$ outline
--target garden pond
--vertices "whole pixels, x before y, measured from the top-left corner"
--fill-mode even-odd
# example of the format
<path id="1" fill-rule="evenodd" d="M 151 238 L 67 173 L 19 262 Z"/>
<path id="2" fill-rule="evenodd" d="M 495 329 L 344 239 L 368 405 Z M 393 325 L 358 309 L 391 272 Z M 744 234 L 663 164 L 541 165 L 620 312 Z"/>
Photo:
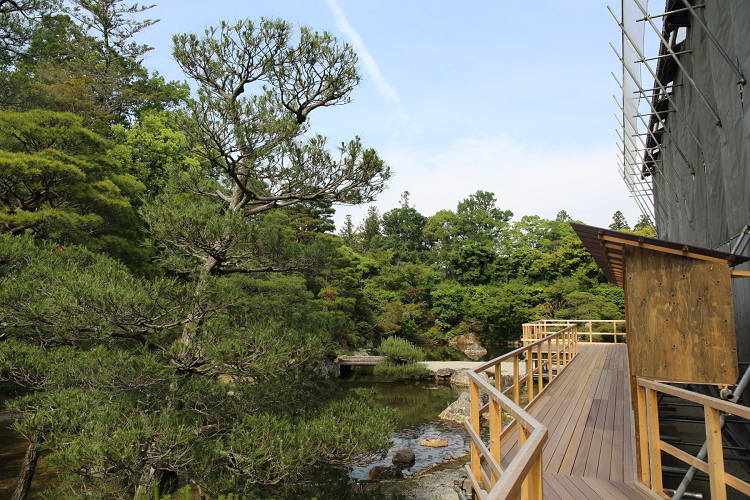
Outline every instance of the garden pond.
<path id="1" fill-rule="evenodd" d="M 353 467 L 349 475 L 354 479 L 360 480 L 367 479 L 367 473 L 372 467 L 380 465 L 391 465 L 393 456 L 399 447 L 409 447 L 414 451 L 416 460 L 412 467 L 403 471 L 406 476 L 464 455 L 468 452 L 469 442 L 468 434 L 463 426 L 444 422 L 437 416 L 457 399 L 460 394 L 468 389 L 430 380 L 398 382 L 379 382 L 372 372 L 372 367 L 356 367 L 346 377 L 347 384 L 354 388 L 374 388 L 379 395 L 381 404 L 398 410 L 398 419 L 392 445 L 384 459 L 363 467 Z M 457 348 L 449 345 L 421 345 L 428 361 L 473 361 Z M 475 361 L 488 361 L 511 351 L 516 348 L 497 344 L 484 346 L 489 352 Z M 440 437 L 448 440 L 448 446 L 441 448 L 424 447 L 419 444 L 421 440 L 430 437 Z"/>

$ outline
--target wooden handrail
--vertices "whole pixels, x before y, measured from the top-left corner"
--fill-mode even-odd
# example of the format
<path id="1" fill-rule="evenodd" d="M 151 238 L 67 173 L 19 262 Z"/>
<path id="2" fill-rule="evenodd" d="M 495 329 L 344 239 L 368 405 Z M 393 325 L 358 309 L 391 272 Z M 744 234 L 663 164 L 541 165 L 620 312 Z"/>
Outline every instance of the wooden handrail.
<path id="1" fill-rule="evenodd" d="M 542 465 L 542 448 L 548 437 L 548 429 L 531 416 L 525 409 L 544 392 L 578 352 L 578 338 L 577 325 L 569 325 L 561 330 L 474 368 L 468 371 L 470 386 L 471 416 L 465 424 L 469 432 L 471 447 L 470 455 L 471 461 L 467 468 L 468 474 L 478 498 L 490 500 L 501 500 L 520 497 L 524 500 L 543 500 Z M 500 448 L 504 438 L 514 430 L 518 430 L 518 450 L 506 469 L 502 469 Z M 513 385 L 502 391 L 502 365 L 504 361 L 513 361 Z M 489 412 L 490 428 L 489 445 L 485 444 L 480 437 L 480 414 Z M 503 411 L 511 416 L 515 422 L 503 429 L 502 421 Z M 528 399 L 526 406 L 521 406 L 521 386 L 525 383 Z M 490 370 L 494 370 L 495 384 L 491 383 L 480 374 Z M 519 378 L 519 366 L 522 355 L 527 366 L 526 374 Z M 489 402 L 481 407 L 479 399 L 480 389 L 489 396 Z M 545 372 L 548 380 L 546 387 L 544 383 Z M 535 375 L 538 383 L 535 392 Z M 512 391 L 513 399 L 508 396 Z M 482 466 L 483 460 L 487 467 Z"/>
<path id="2" fill-rule="evenodd" d="M 587 338 L 589 343 L 594 343 L 593 338 L 594 335 L 605 336 L 611 336 L 614 343 L 618 343 L 618 337 L 626 337 L 625 320 L 602 320 L 580 319 L 561 320 L 557 319 L 544 319 L 529 323 L 522 324 L 523 332 L 522 341 L 524 344 L 532 342 L 542 338 L 550 333 L 550 329 L 557 329 L 569 326 L 573 324 L 579 325 L 584 324 L 588 324 L 588 332 L 579 330 L 578 334 L 581 338 L 578 341 L 585 341 Z M 612 325 L 610 331 L 598 332 L 593 329 L 595 323 Z M 619 329 L 617 325 L 621 325 Z"/>
<path id="3" fill-rule="evenodd" d="M 638 434 L 640 445 L 641 474 L 638 480 L 656 494 L 663 497 L 661 454 L 662 451 L 696 468 L 709 475 L 711 498 L 715 500 L 727 499 L 726 485 L 750 496 L 750 484 L 732 475 L 725 472 L 721 433 L 720 411 L 750 420 L 750 408 L 637 376 L 637 406 L 639 425 Z M 659 432 L 658 393 L 663 393 L 702 405 L 704 409 L 706 439 L 708 454 L 707 461 L 701 460 L 661 440 Z"/>

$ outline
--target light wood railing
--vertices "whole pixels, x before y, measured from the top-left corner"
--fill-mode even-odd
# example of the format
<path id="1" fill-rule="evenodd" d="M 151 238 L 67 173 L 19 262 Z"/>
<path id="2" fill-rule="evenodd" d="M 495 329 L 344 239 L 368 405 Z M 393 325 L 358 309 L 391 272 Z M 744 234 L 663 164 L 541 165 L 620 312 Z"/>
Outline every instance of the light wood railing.
<path id="1" fill-rule="evenodd" d="M 548 437 L 548 430 L 525 410 L 554 380 L 577 354 L 577 325 L 571 325 L 563 329 L 468 371 L 470 382 L 470 418 L 465 424 L 470 436 L 471 446 L 470 454 L 471 462 L 466 467 L 474 491 L 480 500 L 499 500 L 520 498 L 524 500 L 543 500 L 542 465 L 542 448 Z M 501 445 L 514 430 L 518 432 L 518 451 L 506 468 L 502 468 Z M 480 436 L 480 415 L 489 411 L 489 443 L 485 443 Z M 513 385 L 502 389 L 503 362 L 512 367 Z M 509 414 L 515 422 L 503 428 L 502 421 L 503 412 Z M 480 390 L 489 395 L 489 403 L 480 407 Z M 488 371 L 494 372 L 494 385 L 480 374 Z M 526 363 L 526 373 L 521 377 L 519 368 L 521 362 Z M 522 389 L 526 390 L 527 400 L 522 409 Z M 547 384 L 543 383 L 546 375 Z"/>
<path id="2" fill-rule="evenodd" d="M 662 470 L 661 451 L 666 453 L 709 475 L 711 500 L 723 500 L 727 498 L 726 485 L 750 496 L 750 484 L 732 475 L 725 472 L 720 418 L 722 412 L 750 420 L 750 408 L 669 385 L 638 377 L 637 382 L 637 406 L 639 427 L 638 434 L 640 453 L 640 481 L 660 497 L 665 497 L 662 481 Z M 703 406 L 708 457 L 705 462 L 661 440 L 659 430 L 658 393 L 668 394 Z"/>
<path id="3" fill-rule="evenodd" d="M 626 333 L 625 320 L 589 320 L 573 319 L 567 320 L 545 319 L 523 324 L 523 330 L 522 343 L 527 344 L 536 341 L 560 329 L 574 324 L 578 326 L 579 341 L 584 342 L 594 343 L 594 336 L 612 337 L 612 342 L 617 343 L 626 340 Z M 596 331 L 595 325 L 606 325 L 610 328 L 604 331 Z"/>

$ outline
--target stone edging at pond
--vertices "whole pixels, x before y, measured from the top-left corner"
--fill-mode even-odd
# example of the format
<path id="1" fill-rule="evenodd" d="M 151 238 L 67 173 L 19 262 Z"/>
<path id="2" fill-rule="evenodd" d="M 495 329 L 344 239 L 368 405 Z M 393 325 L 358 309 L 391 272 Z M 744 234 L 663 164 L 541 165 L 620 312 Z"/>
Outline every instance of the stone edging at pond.
<path id="1" fill-rule="evenodd" d="M 418 363 L 428 368 L 431 377 L 438 381 L 448 382 L 459 387 L 469 387 L 469 379 L 466 371 L 485 363 L 481 362 L 455 361 L 428 361 Z M 513 373 L 513 361 L 501 362 L 501 369 L 502 373 Z M 519 377 L 526 376 L 526 367 L 525 363 L 519 363 Z M 493 381 L 492 372 L 484 372 L 489 379 Z M 503 377 L 511 377 L 510 381 L 512 384 L 512 375 L 503 375 Z"/>

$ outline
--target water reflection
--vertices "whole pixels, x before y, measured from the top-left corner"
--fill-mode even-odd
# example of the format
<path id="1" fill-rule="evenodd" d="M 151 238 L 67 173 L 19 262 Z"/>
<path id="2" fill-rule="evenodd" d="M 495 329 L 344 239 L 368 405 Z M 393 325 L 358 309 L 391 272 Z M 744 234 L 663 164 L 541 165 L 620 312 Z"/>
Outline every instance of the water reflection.
<path id="1" fill-rule="evenodd" d="M 488 361 L 510 352 L 517 348 L 508 346 L 504 344 L 484 344 L 483 347 L 487 350 L 487 354 L 477 357 L 469 356 L 462 351 L 458 346 L 448 345 L 423 345 L 419 346 L 424 350 L 427 361 Z"/>
<path id="2" fill-rule="evenodd" d="M 454 389 L 449 385 L 430 382 L 378 382 L 374 380 L 371 368 L 362 367 L 354 370 L 347 382 L 353 387 L 362 387 L 375 388 L 381 397 L 381 403 L 399 411 L 397 430 L 393 438 L 394 443 L 383 460 L 364 467 L 354 467 L 350 476 L 355 479 L 366 479 L 368 470 L 377 465 L 390 465 L 396 450 L 401 447 L 408 446 L 414 451 L 416 459 L 414 465 L 404 473 L 415 472 L 427 467 L 464 454 L 468 448 L 468 435 L 462 426 L 447 423 L 440 420 L 437 416 L 460 395 L 461 389 Z M 448 447 L 432 448 L 421 446 L 419 441 L 429 437 L 442 437 L 448 441 Z"/>

